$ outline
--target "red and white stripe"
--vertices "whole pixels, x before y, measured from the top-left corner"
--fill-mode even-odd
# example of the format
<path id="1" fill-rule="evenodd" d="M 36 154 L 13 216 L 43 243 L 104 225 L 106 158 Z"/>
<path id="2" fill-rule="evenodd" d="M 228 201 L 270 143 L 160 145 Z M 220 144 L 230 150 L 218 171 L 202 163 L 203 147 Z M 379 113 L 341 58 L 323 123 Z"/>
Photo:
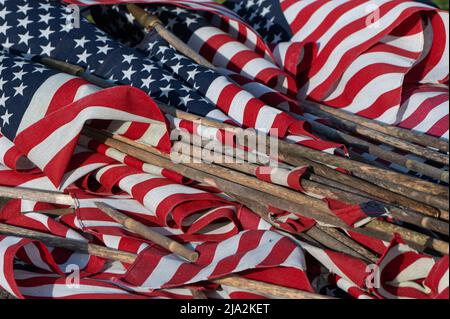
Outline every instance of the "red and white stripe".
<path id="1" fill-rule="evenodd" d="M 146 123 L 165 128 L 164 117 L 154 102 L 144 93 L 132 87 L 118 87 L 102 90 L 79 78 L 64 74 L 56 74 L 45 81 L 35 93 L 20 123 L 14 143 L 18 149 L 47 175 L 54 184 L 59 184 L 72 154 L 83 126 L 89 120 L 116 120 L 122 122 L 129 122 Z M 169 137 L 166 131 L 157 135 L 158 141 L 157 145 L 161 147 L 167 152 L 170 148 Z M 118 130 L 123 134 L 127 130 Z M 159 143 L 162 139 L 165 143 Z"/>
<path id="2" fill-rule="evenodd" d="M 160 287 L 167 288 L 218 278 L 231 274 L 253 269 L 280 268 L 292 268 L 299 276 L 303 276 L 302 283 L 302 289 L 308 289 L 309 285 L 304 272 L 306 266 L 302 250 L 288 238 L 271 231 L 254 231 L 243 232 L 219 243 L 206 243 L 195 246 L 200 256 L 195 264 L 189 263 L 172 254 L 168 254 L 159 250 L 151 249 L 145 251 L 136 262 L 134 266 L 134 272 L 129 272 L 124 280 L 129 283 L 151 290 Z M 264 278 L 270 282 L 273 278 Z"/>
<path id="3" fill-rule="evenodd" d="M 107 5 L 123 3 L 160 4 L 176 5 L 188 9 L 204 11 L 213 14 L 211 18 L 212 23 L 214 23 L 224 31 L 231 35 L 232 35 L 243 43 L 251 50 L 258 52 L 267 58 L 273 57 L 269 48 L 264 41 L 253 28 L 252 28 L 235 13 L 217 2 L 206 0 L 136 0 L 138 1 L 131 0 L 65 0 L 65 2 L 84 6 L 95 5 Z"/>
<path id="4" fill-rule="evenodd" d="M 448 299 L 448 291 L 449 287 L 448 276 L 448 256 L 441 259 L 437 260 L 427 255 L 421 254 L 409 247 L 397 236 L 392 241 L 386 252 L 377 264 L 378 268 L 379 279 L 376 285 L 371 289 L 378 295 L 384 298 L 394 299 L 395 298 L 407 299 L 412 298 L 444 298 Z M 446 291 L 446 296 L 441 295 Z"/>
<path id="5" fill-rule="evenodd" d="M 27 170 L 31 169 L 36 166 L 30 162 L 15 146 L 11 141 L 1 134 L 0 135 L 0 164 L 16 170 Z"/>
<path id="6" fill-rule="evenodd" d="M 319 48 L 317 56 L 313 62 L 300 97 L 313 99 L 338 108 L 389 124 L 395 124 L 402 111 L 401 107 L 405 83 L 417 82 L 442 83 L 448 81 L 448 13 L 417 2 L 407 1 L 375 0 L 339 1 L 317 0 L 306 1 L 286 0 L 281 3 L 286 18 L 294 34 L 292 41 L 298 41 L 318 44 Z M 436 110 L 436 114 L 431 114 L 432 120 L 422 121 L 426 131 L 431 130 L 449 112 Z M 415 122 L 422 122 L 419 115 Z"/>
<path id="7" fill-rule="evenodd" d="M 95 173 L 95 178 L 105 189 L 110 190 L 116 187 L 133 196 L 133 198 L 141 203 L 156 216 L 159 223 L 164 226 L 181 229 L 186 233 L 193 234 L 213 240 L 224 239 L 237 232 L 236 208 L 234 204 L 222 198 L 199 189 L 176 183 L 166 178 L 145 173 L 121 164 L 103 167 Z"/>

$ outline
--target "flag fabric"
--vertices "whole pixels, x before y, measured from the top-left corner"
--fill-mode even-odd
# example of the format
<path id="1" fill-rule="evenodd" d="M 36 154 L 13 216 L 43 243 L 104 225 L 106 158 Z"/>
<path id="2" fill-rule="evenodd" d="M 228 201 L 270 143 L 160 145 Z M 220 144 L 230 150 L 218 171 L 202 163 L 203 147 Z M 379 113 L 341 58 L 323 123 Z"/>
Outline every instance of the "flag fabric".
<path id="1" fill-rule="evenodd" d="M 178 54 L 156 35 L 149 41 L 143 50 L 128 47 L 118 42 L 84 19 L 81 20 L 79 28 L 72 28 L 66 24 L 69 14 L 64 6 L 43 5 L 37 1 L 25 1 L 12 3 L 8 2 L 3 5 L 5 13 L 5 35 L 1 34 L 2 42 L 8 43 L 11 39 L 21 38 L 23 32 L 28 35 L 26 42 L 19 41 L 3 47 L 13 52 L 18 52 L 27 56 L 48 56 L 85 67 L 96 75 L 120 84 L 132 85 L 148 93 L 154 100 L 200 115 L 222 120 L 231 120 L 240 126 L 254 128 L 264 132 L 273 132 L 279 137 L 294 136 L 291 141 L 321 150 L 341 147 L 340 144 L 324 142 L 310 133 L 302 120 L 298 120 L 285 112 L 268 105 L 256 98 L 250 93 L 231 82 L 221 74 L 198 65 Z M 30 23 L 25 26 L 11 23 L 23 15 L 20 9 L 22 6 L 29 9 L 30 15 L 26 17 L 40 24 L 40 28 L 30 28 Z M 54 30 L 48 38 L 40 32 L 46 29 Z M 55 18 L 41 20 L 40 14 Z M 117 63 L 118 59 L 125 63 Z"/>
<path id="2" fill-rule="evenodd" d="M 260 75 L 246 73 L 245 62 L 251 70 L 251 65 L 264 58 L 266 67 L 256 68 L 263 73 L 265 69 L 276 70 L 269 73 L 273 76 L 279 76 L 281 70 L 294 79 L 299 89 L 299 99 L 310 99 L 366 117 L 390 124 L 406 127 L 413 122 L 415 130 L 448 139 L 448 126 L 442 124 L 448 116 L 448 96 L 439 102 L 420 99 L 409 102 L 410 86 L 420 84 L 433 90 L 435 83 L 448 83 L 448 13 L 426 4 L 412 1 L 307 1 L 301 0 L 285 1 L 271 0 L 249 1 L 243 4 L 239 1 L 229 0 L 222 4 L 230 10 L 216 10 L 218 5 L 207 1 L 163 1 L 144 0 L 135 2 L 150 4 L 154 3 L 175 4 L 182 7 L 195 8 L 197 12 L 187 12 L 177 8 L 177 13 L 164 14 L 165 10 L 158 8 L 158 14 L 169 28 L 174 28 L 183 39 L 194 46 L 216 65 L 264 82 Z M 126 3 L 129 1 L 95 1 L 88 4 Z M 258 52 L 255 48 L 261 42 L 270 44 Z M 189 23 L 176 23 L 179 14 L 185 14 L 182 20 Z M 204 17 L 198 15 L 201 11 L 207 12 Z M 236 65 L 233 59 L 239 60 L 242 65 Z M 87 4 L 79 1 L 68 1 L 80 4 Z M 404 116 L 405 112 L 409 117 L 408 121 Z M 252 54 L 246 53 L 250 49 Z M 246 58 L 239 58 L 240 54 Z M 259 57 L 253 55 L 259 53 Z"/>
<path id="3" fill-rule="evenodd" d="M 45 68 L 17 57 L 2 52 L 0 56 L 2 64 L 1 78 L 9 83 L 3 84 L 2 95 L 2 105 L 5 110 L 1 131 L 3 135 L 15 144 L 16 148 L 44 172 L 56 186 L 60 183 L 66 167 L 76 145 L 78 137 L 84 124 L 91 120 L 118 121 L 109 125 L 123 130 L 125 135 L 141 133 L 138 139 L 145 140 L 145 136 L 152 136 L 146 142 L 151 145 L 159 146 L 167 152 L 170 148 L 170 142 L 164 117 L 152 100 L 142 92 L 130 87 L 119 87 L 103 90 L 79 78 Z M 139 124 L 137 129 L 133 129 L 132 121 Z M 122 129 L 128 123 L 128 129 Z"/>

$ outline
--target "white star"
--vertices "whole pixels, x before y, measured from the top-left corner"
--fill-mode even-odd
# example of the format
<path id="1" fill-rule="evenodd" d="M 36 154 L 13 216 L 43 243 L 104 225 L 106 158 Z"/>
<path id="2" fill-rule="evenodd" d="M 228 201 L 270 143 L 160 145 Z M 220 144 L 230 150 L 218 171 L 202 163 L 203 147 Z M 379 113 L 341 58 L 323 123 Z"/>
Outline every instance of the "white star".
<path id="1" fill-rule="evenodd" d="M 7 11 L 6 7 L 5 9 L 4 7 L 0 12 L 0 18 L 4 20 L 5 20 L 7 14 L 8 15 L 10 12 L 11 14 L 11 11 Z"/>
<path id="2" fill-rule="evenodd" d="M 145 78 L 141 80 L 142 82 L 142 86 L 148 88 L 150 88 L 150 84 L 154 82 L 154 81 L 150 75 L 148 78 Z"/>
<path id="3" fill-rule="evenodd" d="M 55 49 L 55 48 L 51 46 L 51 43 L 49 43 L 45 46 L 41 46 L 42 54 L 43 55 L 45 55 L 50 56 L 52 51 Z"/>
<path id="4" fill-rule="evenodd" d="M 147 47 L 148 45 L 148 51 L 152 51 L 156 43 L 154 42 L 148 42 Z M 151 54 L 148 56 L 151 57 Z"/>
<path id="5" fill-rule="evenodd" d="M 19 68 L 23 68 L 24 66 L 27 62 L 22 60 L 20 61 L 16 61 L 14 62 L 14 66 Z"/>
<path id="6" fill-rule="evenodd" d="M 12 27 L 10 26 L 5 22 L 4 24 L 0 25 L 0 34 L 2 34 L 6 35 L 6 32 Z"/>
<path id="7" fill-rule="evenodd" d="M 165 46 L 160 46 L 158 52 L 158 54 L 164 54 L 169 48 Z"/>
<path id="8" fill-rule="evenodd" d="M 89 58 L 92 54 L 87 53 L 87 50 L 84 51 L 84 52 L 78 55 L 77 54 L 78 59 L 78 63 L 83 63 L 81 62 L 87 63 L 87 58 Z"/>
<path id="9" fill-rule="evenodd" d="M 166 26 L 166 28 L 171 29 L 173 29 L 174 25 L 178 22 L 178 19 L 176 18 L 170 18 L 167 23 Z"/>
<path id="10" fill-rule="evenodd" d="M 179 61 L 176 65 L 172 66 L 173 72 L 173 73 L 178 74 L 180 69 L 182 68 L 182 65 Z"/>
<path id="11" fill-rule="evenodd" d="M 29 32 L 24 33 L 26 34 L 20 34 L 18 35 L 20 39 L 19 41 L 19 45 L 21 43 L 25 43 L 23 44 L 28 45 L 29 40 L 33 38 L 33 37 L 29 35 Z"/>
<path id="12" fill-rule="evenodd" d="M 191 101 L 192 101 L 194 100 L 190 98 L 189 94 L 186 96 L 181 98 L 181 100 L 186 107 L 187 107 L 187 104 Z"/>
<path id="13" fill-rule="evenodd" d="M 164 74 L 162 79 L 160 80 L 170 82 L 175 79 L 174 78 L 174 77 L 170 75 Z"/>
<path id="14" fill-rule="evenodd" d="M 16 93 L 15 92 L 14 96 L 18 95 L 22 95 L 23 97 L 23 92 L 27 86 L 22 83 L 21 84 L 21 85 L 17 87 L 14 88 L 14 89 Z"/>
<path id="15" fill-rule="evenodd" d="M 176 7 L 173 11 L 174 13 L 178 15 L 182 13 L 185 13 L 186 11 L 186 10 L 179 7 Z"/>
<path id="16" fill-rule="evenodd" d="M 184 92 L 189 93 L 191 90 L 192 89 L 184 85 L 182 85 L 182 89 L 181 87 L 180 91 L 186 91 Z"/>
<path id="17" fill-rule="evenodd" d="M 13 113 L 9 113 L 7 109 L 5 113 L 5 114 L 1 116 L 1 118 L 3 121 L 3 126 L 7 124 L 9 125 L 10 124 L 9 121 L 10 117 L 14 114 Z"/>
<path id="18" fill-rule="evenodd" d="M 128 62 L 126 63 L 131 64 L 132 60 L 136 59 L 137 58 L 132 55 L 122 55 L 123 57 L 124 62 Z"/>
<path id="19" fill-rule="evenodd" d="M 133 70 L 132 67 L 131 65 L 130 68 L 127 70 L 121 72 L 124 74 L 124 79 L 127 79 L 131 81 L 131 78 L 132 76 L 136 71 Z"/>
<path id="20" fill-rule="evenodd" d="M 190 80 L 194 81 L 196 76 L 196 75 L 200 73 L 201 72 L 196 69 L 193 70 L 188 72 L 187 71 L 188 77 L 187 81 L 191 81 Z"/>
<path id="21" fill-rule="evenodd" d="M 1 77 L 0 80 L 0 90 L 4 90 L 3 89 L 5 83 L 6 85 L 7 81 L 4 81 Z"/>
<path id="22" fill-rule="evenodd" d="M 32 21 L 28 19 L 28 17 L 23 18 L 25 19 L 18 19 L 17 22 L 18 20 L 18 24 L 19 28 L 21 26 L 25 28 L 26 30 L 29 23 L 30 24 Z"/>
<path id="23" fill-rule="evenodd" d="M 272 17 L 272 18 L 268 20 L 265 26 L 265 28 L 268 32 L 272 26 L 276 24 L 274 23 L 275 17 Z"/>
<path id="24" fill-rule="evenodd" d="M 111 50 L 113 49 L 106 44 L 105 46 L 99 46 L 98 48 L 98 52 L 107 55 L 109 50 Z"/>
<path id="25" fill-rule="evenodd" d="M 2 107 L 6 107 L 6 101 L 10 99 L 9 98 L 8 96 L 7 98 L 4 92 L 3 94 L 0 98 L 0 104 Z"/>
<path id="26" fill-rule="evenodd" d="M 87 43 L 90 41 L 85 39 L 87 38 L 84 36 L 80 39 L 75 39 L 73 40 L 77 43 L 76 44 L 75 48 L 82 47 L 80 48 L 84 48 L 86 43 Z"/>
<path id="27" fill-rule="evenodd" d="M 46 38 L 48 41 L 50 36 L 54 31 L 51 31 L 50 26 L 48 28 L 44 30 L 40 30 L 41 36 L 42 37 Z"/>
<path id="28" fill-rule="evenodd" d="M 254 0 L 249 0 L 246 5 L 247 9 L 248 8 L 252 7 L 255 3 Z"/>
<path id="29" fill-rule="evenodd" d="M 269 12 L 270 14 L 270 10 L 272 6 L 272 5 L 267 6 L 269 7 L 264 7 L 261 13 L 261 16 L 265 17 Z"/>
<path id="30" fill-rule="evenodd" d="M 274 35 L 274 39 L 272 41 L 273 44 L 276 44 L 280 42 L 282 38 L 280 33 Z"/>
<path id="31" fill-rule="evenodd" d="M 107 43 L 108 39 L 108 37 L 106 36 L 101 35 L 103 36 L 96 35 L 97 41 L 105 43 Z"/>
<path id="32" fill-rule="evenodd" d="M 49 14 L 51 13 L 48 13 L 44 15 L 39 15 L 40 19 L 39 22 L 43 22 L 48 25 L 49 24 L 49 20 L 54 18 Z"/>
<path id="33" fill-rule="evenodd" d="M 187 27 L 191 27 L 189 26 L 193 23 L 197 23 L 198 22 L 197 19 L 194 18 L 194 19 L 187 17 L 184 22 L 186 23 Z"/>
<path id="34" fill-rule="evenodd" d="M 149 73 L 152 73 L 152 70 L 158 69 L 153 65 L 143 65 L 144 70 L 143 68 L 143 70 Z"/>
<path id="35" fill-rule="evenodd" d="M 65 23 L 60 25 L 61 32 L 62 31 L 67 33 L 71 31 L 74 27 L 73 23 L 69 22 L 71 20 L 69 20 Z"/>
<path id="36" fill-rule="evenodd" d="M 13 46 L 15 44 L 11 42 L 9 42 L 9 38 L 6 38 L 6 43 L 5 41 L 2 45 L 5 50 L 7 50 Z"/>
<path id="37" fill-rule="evenodd" d="M 17 12 L 20 12 L 24 14 L 25 15 L 27 15 L 27 12 L 32 9 L 31 8 L 28 4 L 26 4 L 22 6 L 18 6 L 19 10 L 18 8 Z"/>
<path id="38" fill-rule="evenodd" d="M 33 72 L 31 73 L 37 72 L 42 74 L 46 69 L 45 68 L 41 66 L 37 67 L 35 65 Z"/>
<path id="39" fill-rule="evenodd" d="M 47 3 L 40 3 L 39 5 L 39 9 L 41 9 L 47 11 L 52 8 L 54 7 L 51 4 Z"/>
<path id="40" fill-rule="evenodd" d="M 237 12 L 241 10 L 242 8 L 242 3 L 236 3 L 234 6 L 234 7 L 233 11 Z"/>
<path id="41" fill-rule="evenodd" d="M 159 97 L 166 96 L 168 99 L 169 92 L 173 89 L 170 84 L 170 83 L 165 87 L 160 88 L 161 92 L 161 96 Z"/>
<path id="42" fill-rule="evenodd" d="M 14 75 L 13 81 L 17 79 L 21 81 L 22 81 L 24 75 L 28 73 L 26 72 L 24 72 L 21 68 L 21 70 L 15 73 L 13 73 Z"/>

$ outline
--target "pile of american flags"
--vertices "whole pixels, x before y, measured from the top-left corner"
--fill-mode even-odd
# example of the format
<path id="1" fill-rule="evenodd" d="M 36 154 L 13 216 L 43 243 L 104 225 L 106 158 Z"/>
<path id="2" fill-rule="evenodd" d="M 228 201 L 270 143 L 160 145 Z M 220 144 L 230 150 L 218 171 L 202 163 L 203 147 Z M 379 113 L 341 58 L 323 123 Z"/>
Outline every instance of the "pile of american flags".
<path id="1" fill-rule="evenodd" d="M 0 197 L 11 198 L 0 211 L 0 288 L 17 298 L 292 298 L 423 299 L 449 298 L 448 220 L 449 50 L 449 13 L 418 1 L 388 0 L 164 0 L 0 0 Z"/>

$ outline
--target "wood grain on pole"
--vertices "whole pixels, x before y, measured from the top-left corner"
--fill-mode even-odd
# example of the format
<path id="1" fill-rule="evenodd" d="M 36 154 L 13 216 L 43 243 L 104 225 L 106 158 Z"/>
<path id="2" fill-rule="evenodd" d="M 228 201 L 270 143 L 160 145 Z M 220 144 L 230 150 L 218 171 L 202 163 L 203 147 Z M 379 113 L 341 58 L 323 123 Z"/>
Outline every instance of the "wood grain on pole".
<path id="1" fill-rule="evenodd" d="M 283 287 L 261 282 L 234 276 L 230 276 L 230 277 L 219 279 L 214 280 L 214 282 L 219 284 L 233 287 L 249 291 L 253 291 L 259 293 L 269 295 L 280 298 L 289 299 L 335 299 L 330 297 L 313 293 L 302 291 L 296 289 Z"/>
<path id="2" fill-rule="evenodd" d="M 297 157 L 295 165 L 307 165 L 311 164 L 315 165 L 316 172 L 337 182 L 356 188 L 361 188 L 365 189 L 367 194 L 372 194 L 385 201 L 395 204 L 402 205 L 411 209 L 415 209 L 422 213 L 432 216 L 439 216 L 439 212 L 433 207 L 429 207 L 428 202 L 435 202 L 435 199 L 428 196 L 424 196 L 419 192 L 409 192 L 406 196 L 395 193 L 380 187 L 376 187 L 371 183 L 360 179 L 358 180 L 337 172 L 324 165 L 311 161 L 307 159 L 303 159 L 306 164 L 298 164 L 302 159 L 298 158 Z M 233 129 L 237 129 L 236 127 L 181 111 L 165 105 L 159 105 L 161 110 L 168 114 L 184 119 L 196 122 L 203 122 L 212 127 Z M 438 203 L 434 204 L 441 210 L 448 211 L 448 207 L 443 207 L 447 205 L 441 199 L 437 199 Z M 104 87 L 109 87 L 112 85 L 108 82 L 100 79 L 98 85 Z M 439 194 L 448 198 L 448 190 L 441 188 L 440 193 Z M 56 60 L 58 62 L 67 64 L 67 63 Z"/>
<path id="3" fill-rule="evenodd" d="M 399 149 L 404 150 L 419 156 L 445 165 L 449 165 L 449 159 L 447 154 L 443 154 L 422 146 L 419 146 L 373 129 L 363 125 L 358 124 L 347 119 L 335 116 L 329 116 L 331 115 L 320 108 L 323 106 L 313 103 L 308 102 L 301 105 L 306 112 L 328 119 L 332 125 L 342 130 L 344 130 L 354 134 L 359 134 L 368 138 L 374 140 L 393 146 Z M 331 112 L 328 108 L 327 112 Z"/>
<path id="4" fill-rule="evenodd" d="M 343 253 L 356 258 L 361 259 L 367 263 L 376 262 L 377 258 L 369 251 L 352 239 L 347 237 L 348 240 L 341 240 L 342 237 L 337 238 L 337 236 L 331 235 L 327 232 L 323 231 L 321 226 L 315 225 L 308 230 L 300 234 L 291 232 L 282 228 L 274 221 L 270 217 L 270 213 L 267 207 L 241 194 L 228 194 L 247 207 L 275 228 L 283 232 L 287 232 L 306 240 L 312 245 L 330 249 L 339 252 Z"/>
<path id="5" fill-rule="evenodd" d="M 74 251 L 88 254 L 113 261 L 118 261 L 129 264 L 133 264 L 138 256 L 135 254 L 111 248 L 96 245 L 85 242 L 59 237 L 18 227 L 2 224 L 0 222 L 0 234 L 25 238 L 41 241 L 47 246 L 63 248 Z M 330 297 L 302 291 L 294 289 L 247 279 L 233 275 L 222 278 L 210 280 L 215 283 L 256 292 L 279 298 L 326 299 L 333 299 Z"/>
<path id="6" fill-rule="evenodd" d="M 353 181 L 350 179 L 346 181 L 340 182 L 339 179 L 341 175 L 347 178 L 348 176 L 331 171 L 328 178 L 317 174 L 311 174 L 307 177 L 312 181 L 317 182 L 349 193 L 356 194 L 374 199 L 395 206 L 400 207 L 426 215 L 435 218 L 440 218 L 448 220 L 448 214 L 446 215 L 443 211 L 420 202 L 398 194 L 387 191 L 381 188 L 371 188 L 370 185 L 366 185 L 367 182 L 361 180 L 359 184 L 353 185 Z"/>
<path id="7" fill-rule="evenodd" d="M 53 192 L 36 190 L 18 187 L 8 187 L 0 186 L 0 197 L 4 197 L 18 199 L 25 199 L 34 201 L 38 201 L 55 204 L 73 206 L 75 203 L 74 199 L 69 195 L 66 194 Z"/>
<path id="8" fill-rule="evenodd" d="M 273 184 L 264 185 L 260 180 L 253 181 L 247 180 L 244 174 L 232 171 L 213 165 L 199 163 L 191 164 L 187 163 L 181 164 L 173 163 L 170 159 L 170 155 L 162 153 L 152 147 L 135 142 L 123 137 L 117 137 L 122 140 L 115 139 L 91 128 L 85 128 L 84 133 L 100 142 L 145 162 L 175 171 L 189 178 L 215 186 L 225 192 L 233 191 L 246 193 L 252 198 L 268 205 L 315 219 L 324 223 L 345 229 L 349 229 L 355 232 L 365 233 L 365 229 L 371 229 L 371 223 L 376 224 L 375 230 L 376 237 L 383 240 L 390 240 L 393 233 L 399 233 L 407 241 L 419 249 L 425 247 L 433 248 L 440 253 L 448 253 L 448 243 L 430 237 L 416 232 L 412 232 L 396 225 L 389 224 L 388 231 L 384 232 L 381 230 L 386 223 L 374 220 L 361 228 L 350 228 L 330 212 L 327 204 L 322 201 L 294 192 L 295 196 L 284 192 L 290 199 L 274 195 L 279 191 Z M 245 182 L 249 181 L 249 185 L 241 185 Z M 421 246 L 425 240 L 427 246 Z M 161 153 L 157 155 L 150 152 Z"/>
<path id="9" fill-rule="evenodd" d="M 175 254 L 176 254 L 186 259 L 191 262 L 195 263 L 198 259 L 199 255 L 196 251 L 189 249 L 177 242 L 152 230 L 152 229 L 134 219 L 127 216 L 119 212 L 108 205 L 100 202 L 96 202 L 95 205 L 101 210 L 116 221 L 121 224 L 126 228 L 136 233 L 146 239 L 153 242 Z"/>
<path id="10" fill-rule="evenodd" d="M 439 198 L 441 196 L 448 197 L 449 191 L 447 187 L 442 186 L 410 176 L 369 165 L 342 157 L 315 150 L 296 144 L 292 144 L 273 137 L 265 138 L 267 149 L 266 155 L 270 153 L 270 139 L 277 139 L 273 142 L 278 146 L 278 156 L 280 160 L 295 166 L 303 166 L 307 161 L 311 165 L 318 168 L 316 173 L 327 177 L 333 170 L 325 165 L 329 165 L 346 169 L 350 171 L 356 176 L 363 180 L 369 181 L 370 186 L 374 184 L 391 191 L 413 199 L 419 199 L 430 205 L 437 205 L 441 208 L 447 206 L 446 200 Z M 158 105 L 164 113 L 207 126 L 224 129 L 236 135 L 237 139 L 240 141 L 251 137 L 257 140 L 259 136 L 256 131 L 242 129 L 231 125 L 181 111 L 165 105 Z M 324 166 L 328 169 L 324 173 Z M 341 178 L 340 183 L 346 178 Z M 358 187 L 354 182 L 353 186 Z M 340 175 L 345 175 L 340 173 L 336 172 Z M 437 199 L 431 197 L 437 197 Z"/>
<path id="11" fill-rule="evenodd" d="M 422 203 L 400 195 L 395 193 L 390 192 L 367 183 L 361 180 L 355 180 L 346 175 L 340 174 L 334 170 L 325 167 L 315 168 L 319 170 L 322 169 L 325 175 L 335 179 L 334 180 L 312 173 L 308 173 L 308 179 L 315 181 L 338 190 L 343 190 L 342 194 L 350 193 L 360 195 L 369 199 L 380 201 L 391 206 L 399 206 L 406 207 L 409 215 L 415 215 L 416 225 L 424 226 L 421 214 L 433 217 L 430 221 L 433 222 L 437 218 L 448 220 L 448 212 L 440 210 Z M 257 155 L 246 151 L 228 146 L 216 141 L 202 140 L 194 138 L 189 134 L 182 134 L 179 142 L 189 143 L 210 150 L 221 150 L 225 155 L 237 158 L 239 163 L 248 162 L 254 163 L 260 165 L 267 165 L 269 160 L 268 156 L 261 161 L 260 154 Z M 292 170 L 296 167 L 278 162 L 276 164 L 286 169 Z M 336 180 L 340 181 L 343 180 L 343 182 L 336 182 Z M 306 161 L 304 165 L 309 165 Z M 399 212 L 403 212 L 402 208 Z M 366 189 L 366 192 L 361 191 Z M 354 187 L 347 186 L 354 185 Z"/>
<path id="12" fill-rule="evenodd" d="M 449 181 L 449 172 L 416 160 L 411 159 L 403 155 L 390 151 L 386 150 L 379 146 L 357 137 L 345 133 L 327 126 L 316 121 L 307 121 L 311 126 L 313 131 L 327 139 L 345 144 L 347 146 L 359 149 L 365 152 L 382 159 L 399 165 L 426 176 L 448 183 Z"/>
<path id="13" fill-rule="evenodd" d="M 190 155 L 197 159 L 216 164 L 243 173 L 256 176 L 256 172 L 259 165 L 248 163 L 236 163 L 233 157 L 220 153 L 198 147 L 194 145 L 183 142 L 176 142 L 173 147 L 181 152 L 189 149 L 189 153 L 183 155 Z M 302 185 L 308 193 L 340 200 L 352 204 L 363 204 L 370 200 L 370 198 L 366 198 L 358 195 L 339 190 L 329 186 L 310 181 L 307 179 L 302 179 Z M 405 211 L 395 207 L 388 207 L 393 217 L 412 224 L 440 232 L 444 234 L 448 234 L 448 223 L 432 218 L 427 217 L 412 211 Z M 292 198 L 286 194 L 291 192 L 293 196 L 299 193 L 286 190 L 283 186 L 278 186 L 279 192 L 274 194 L 290 199 Z"/>
<path id="14" fill-rule="evenodd" d="M 421 145 L 427 147 L 431 147 L 439 150 L 443 152 L 449 152 L 449 143 L 441 139 L 422 133 L 414 132 L 414 131 L 397 127 L 372 120 L 367 119 L 354 114 L 320 104 L 308 101 L 300 101 L 301 104 L 308 113 L 312 113 L 316 110 L 319 110 L 330 116 L 336 117 L 347 120 L 359 125 L 367 127 L 390 136 Z"/>

